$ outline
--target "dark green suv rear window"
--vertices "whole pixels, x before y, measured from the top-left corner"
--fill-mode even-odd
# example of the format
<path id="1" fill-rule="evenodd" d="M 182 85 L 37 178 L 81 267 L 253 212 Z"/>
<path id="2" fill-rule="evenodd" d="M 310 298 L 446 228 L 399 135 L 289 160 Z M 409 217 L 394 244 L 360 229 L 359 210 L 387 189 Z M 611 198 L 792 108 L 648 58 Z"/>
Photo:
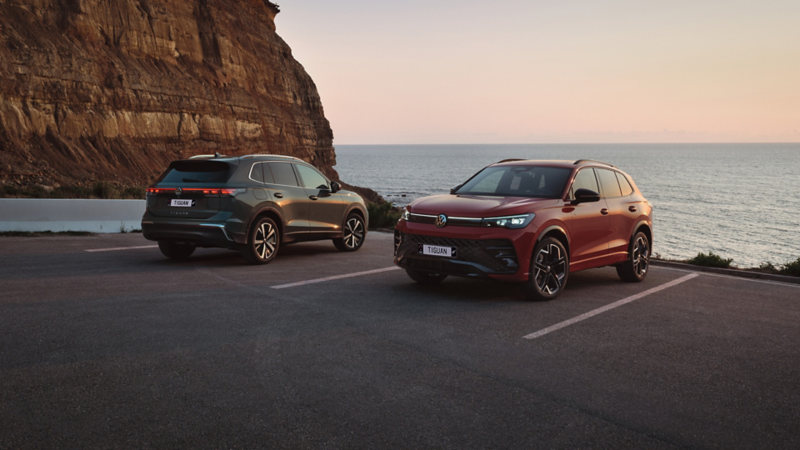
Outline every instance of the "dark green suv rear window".
<path id="1" fill-rule="evenodd" d="M 231 175 L 235 166 L 222 161 L 213 161 L 200 160 L 196 161 L 178 161 L 172 162 L 167 170 L 157 182 L 172 183 L 223 183 L 227 182 Z"/>

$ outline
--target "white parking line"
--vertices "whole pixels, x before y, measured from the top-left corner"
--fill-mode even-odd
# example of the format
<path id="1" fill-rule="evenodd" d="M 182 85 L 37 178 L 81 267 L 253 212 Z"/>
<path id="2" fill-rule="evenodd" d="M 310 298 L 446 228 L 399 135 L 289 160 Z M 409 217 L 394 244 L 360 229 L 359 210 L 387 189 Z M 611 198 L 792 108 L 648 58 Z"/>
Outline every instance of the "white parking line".
<path id="1" fill-rule="evenodd" d="M 525 339 L 534 339 L 568 326 L 574 324 L 615 308 L 642 298 L 646 296 L 672 287 L 699 276 L 696 272 L 672 281 L 631 296 L 596 309 L 573 318 L 548 327 L 523 337 Z"/>
<path id="2" fill-rule="evenodd" d="M 333 276 L 285 284 L 279 285 L 271 286 L 272 289 L 281 289 L 305 285 L 329 281 L 361 276 L 401 269 L 397 266 L 392 266 L 384 268 L 366 271 L 347 274 Z"/>
<path id="3" fill-rule="evenodd" d="M 157 248 L 159 245 L 148 245 L 146 246 L 121 247 L 112 248 L 90 249 L 84 250 L 87 252 L 104 252 L 111 251 L 132 250 L 136 249 Z"/>
<path id="4" fill-rule="evenodd" d="M 675 268 L 658 265 L 654 265 L 650 267 L 661 269 L 680 272 L 701 274 L 705 276 L 708 276 L 746 281 L 757 283 L 767 284 L 786 287 L 796 288 L 800 288 L 800 284 L 795 284 L 784 282 L 765 280 L 729 275 L 706 272 L 695 271 L 687 269 Z"/>

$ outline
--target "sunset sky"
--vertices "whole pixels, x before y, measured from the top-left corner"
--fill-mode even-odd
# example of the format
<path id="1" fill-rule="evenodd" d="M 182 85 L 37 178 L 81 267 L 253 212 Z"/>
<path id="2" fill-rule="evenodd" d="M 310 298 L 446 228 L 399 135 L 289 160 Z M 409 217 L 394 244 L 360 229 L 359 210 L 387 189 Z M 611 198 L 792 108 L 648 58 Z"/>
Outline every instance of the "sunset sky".
<path id="1" fill-rule="evenodd" d="M 723 1 L 709 0 L 648 2 L 568 0 L 558 2 L 525 0 L 455 1 L 294 0 L 279 2 L 282 11 L 276 19 L 277 29 L 317 84 L 337 144 L 666 142 L 800 142 L 800 0 Z"/>

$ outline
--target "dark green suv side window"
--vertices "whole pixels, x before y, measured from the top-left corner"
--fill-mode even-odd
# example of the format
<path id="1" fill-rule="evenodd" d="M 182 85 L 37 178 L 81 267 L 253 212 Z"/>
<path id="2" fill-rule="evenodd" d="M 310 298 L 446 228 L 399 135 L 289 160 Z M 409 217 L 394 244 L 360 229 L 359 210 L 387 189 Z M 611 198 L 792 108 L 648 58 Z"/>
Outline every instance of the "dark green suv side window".
<path id="1" fill-rule="evenodd" d="M 268 165 L 273 175 L 275 184 L 287 186 L 299 186 L 291 163 L 269 163 Z"/>
<path id="2" fill-rule="evenodd" d="M 254 180 L 262 183 L 273 184 L 274 182 L 273 176 L 271 171 L 269 167 L 266 163 L 256 163 L 252 166 L 250 174 L 250 178 Z"/>
<path id="3" fill-rule="evenodd" d="M 317 171 L 307 166 L 300 164 L 294 164 L 302 180 L 303 187 L 311 189 L 329 189 L 327 180 Z"/>

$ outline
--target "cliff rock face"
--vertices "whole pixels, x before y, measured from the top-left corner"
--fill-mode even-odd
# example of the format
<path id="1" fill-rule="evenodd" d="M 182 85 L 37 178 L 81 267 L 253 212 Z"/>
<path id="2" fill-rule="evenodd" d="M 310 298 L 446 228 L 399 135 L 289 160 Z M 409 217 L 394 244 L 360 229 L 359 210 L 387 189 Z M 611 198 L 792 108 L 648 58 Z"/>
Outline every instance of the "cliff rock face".
<path id="1" fill-rule="evenodd" d="M 128 183 L 146 183 L 165 169 L 171 159 L 216 152 L 231 155 L 264 152 L 297 156 L 316 165 L 330 177 L 337 180 L 331 130 L 314 83 L 292 54 L 288 45 L 276 34 L 274 20 L 279 8 L 267 0 L 0 0 L 0 182 L 49 184 L 98 179 L 116 180 Z"/>

